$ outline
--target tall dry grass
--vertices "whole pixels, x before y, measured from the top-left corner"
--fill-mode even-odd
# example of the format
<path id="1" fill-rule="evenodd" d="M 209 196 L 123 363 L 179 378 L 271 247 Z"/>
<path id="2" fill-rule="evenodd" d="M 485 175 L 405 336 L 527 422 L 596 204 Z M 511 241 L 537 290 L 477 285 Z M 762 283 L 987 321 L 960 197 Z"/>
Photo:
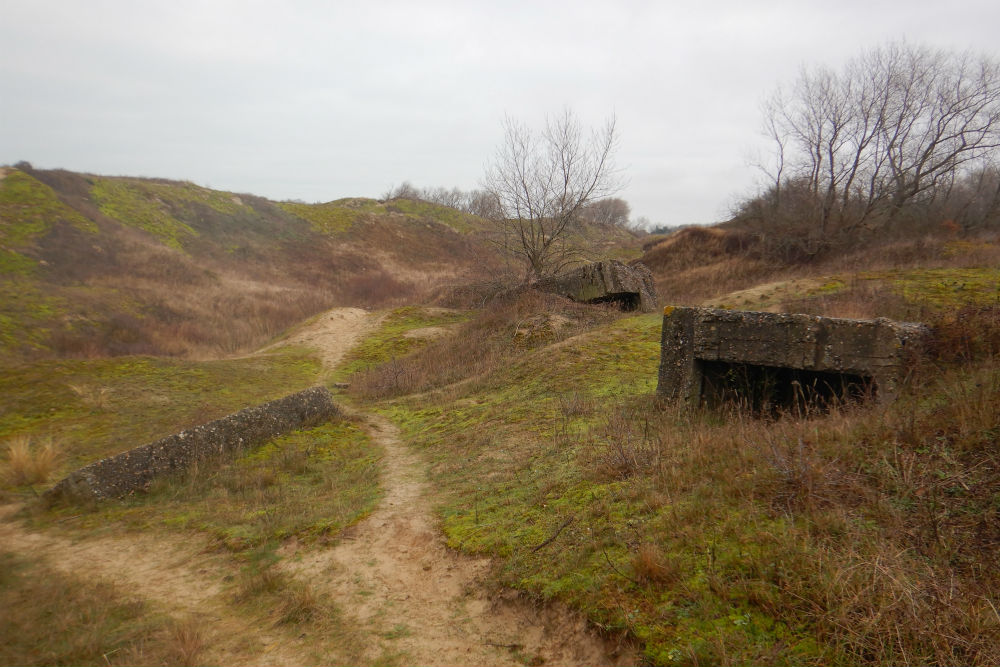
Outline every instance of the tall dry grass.
<path id="1" fill-rule="evenodd" d="M 58 466 L 60 458 L 60 452 L 54 443 L 50 440 L 46 440 L 39 443 L 34 441 L 28 436 L 14 436 L 5 442 L 6 456 L 3 466 L 2 472 L 6 482 L 15 486 L 19 486 L 39 484 L 48 481 L 51 475 Z"/>
<path id="2" fill-rule="evenodd" d="M 1000 419 L 1000 325 L 996 311 L 954 312 L 934 327 L 935 337 L 900 400 L 892 406 L 843 406 L 807 419 L 759 419 L 735 409 L 728 412 L 692 412 L 677 406 L 640 412 L 656 423 L 652 434 L 642 434 L 642 420 L 623 412 L 608 418 L 607 434 L 597 439 L 588 461 L 598 475 L 623 478 L 623 469 L 653 481 L 649 502 L 675 506 L 672 525 L 683 526 L 681 539 L 668 540 L 681 552 L 697 544 L 711 544 L 727 531 L 743 555 L 719 557 L 711 593 L 727 600 L 746 600 L 762 615 L 802 623 L 817 640 L 851 664 L 997 664 L 1000 659 L 1000 506 L 1000 462 L 996 450 Z M 633 570 L 646 586 L 659 575 L 665 554 L 648 547 L 634 554 Z M 744 526 L 721 529 L 714 518 L 731 512 Z"/>
<path id="3" fill-rule="evenodd" d="M 452 334 L 434 340 L 414 353 L 356 374 L 351 380 L 350 392 L 359 398 L 379 399 L 426 391 L 471 378 L 487 375 L 503 366 L 512 356 L 541 345 L 554 343 L 623 315 L 614 306 L 578 304 L 558 296 L 525 290 L 493 301 L 478 311 L 473 319 L 456 327 Z"/>

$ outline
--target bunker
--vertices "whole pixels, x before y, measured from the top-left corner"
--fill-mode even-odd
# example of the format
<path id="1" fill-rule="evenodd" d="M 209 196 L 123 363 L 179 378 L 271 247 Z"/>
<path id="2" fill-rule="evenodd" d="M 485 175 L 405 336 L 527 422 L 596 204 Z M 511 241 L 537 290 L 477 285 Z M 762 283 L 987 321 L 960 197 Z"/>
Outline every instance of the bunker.
<path id="1" fill-rule="evenodd" d="M 654 312 L 657 308 L 655 289 L 651 273 L 647 267 L 638 262 L 628 265 L 616 260 L 609 260 L 590 264 L 560 275 L 540 280 L 532 285 L 540 291 L 559 294 L 578 302 L 593 303 L 612 303 L 625 311 Z"/>
<path id="2" fill-rule="evenodd" d="M 859 320 L 788 314 L 668 306 L 664 311 L 657 393 L 668 399 L 686 401 L 689 405 L 714 407 L 732 402 L 757 414 L 772 414 L 783 411 L 801 413 L 815 408 L 824 409 L 833 404 L 871 399 L 888 403 L 896 398 L 905 375 L 907 358 L 921 346 L 929 331 L 925 325 L 883 319 Z"/>

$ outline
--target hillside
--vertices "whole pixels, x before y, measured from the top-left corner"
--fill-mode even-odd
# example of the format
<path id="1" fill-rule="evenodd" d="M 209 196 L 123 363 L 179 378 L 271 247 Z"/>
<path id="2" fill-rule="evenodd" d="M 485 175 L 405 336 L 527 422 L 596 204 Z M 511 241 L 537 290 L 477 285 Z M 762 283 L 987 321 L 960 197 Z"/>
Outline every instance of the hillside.
<path id="1" fill-rule="evenodd" d="M 185 182 L 79 174 L 60 170 L 0 169 L 0 364 L 27 358 L 152 354 L 203 358 L 252 350 L 292 324 L 335 305 L 374 308 L 422 301 L 441 289 L 494 275 L 502 264 L 485 221 L 453 209 L 418 200 L 344 199 L 321 204 L 275 202 L 251 195 L 211 190 Z M 633 241 L 630 235 L 604 229 L 589 229 L 584 239 L 595 255 L 620 252 L 617 247 Z"/>
<path id="2" fill-rule="evenodd" d="M 450 281 L 491 260 L 478 234 L 484 223 L 431 205 L 353 200 L 314 205 L 272 202 L 258 197 L 215 191 L 184 183 L 150 179 L 108 178 L 67 172 L 6 169 L 0 185 L 0 303 L 4 304 L 0 332 L 0 358 L 11 359 L 26 356 L 86 356 L 140 353 L 197 356 L 231 353 L 252 348 L 297 321 L 334 305 L 377 307 L 425 296 L 429 287 Z"/>
<path id="3" fill-rule="evenodd" d="M 0 475 L 1 603 L 18 611 L 0 646 L 0 663 L 328 663 L 571 664 L 995 664 L 1000 660 L 999 473 L 996 452 L 1000 422 L 1000 240 L 991 230 L 959 234 L 947 229 L 860 245 L 803 264 L 781 261 L 736 227 L 689 228 L 647 241 L 642 259 L 655 274 L 661 303 L 919 320 L 932 326 L 931 344 L 914 362 L 895 404 L 844 404 L 825 412 L 760 418 L 735 406 L 700 411 L 664 404 L 654 395 L 662 318 L 657 314 L 635 316 L 528 290 L 469 307 L 427 307 L 386 298 L 380 310 L 338 309 L 300 321 L 257 353 L 206 360 L 146 356 L 24 359 L 0 373 L 0 439 L 8 448 Z M 235 283 L 255 275 L 265 303 L 274 285 L 305 295 L 323 262 L 294 269 L 286 264 L 307 240 L 332 252 L 354 249 L 422 297 L 421 280 L 449 280 L 446 270 L 386 248 L 412 232 L 410 249 L 447 242 L 463 267 L 475 264 L 482 223 L 416 202 L 341 201 L 318 205 L 275 203 L 173 183 L 10 171 L 4 181 L 7 200 L 17 195 L 20 225 L 4 227 L 4 275 L 11 302 L 26 295 L 39 322 L 57 322 L 91 292 L 167 299 L 165 283 L 192 299 L 230 270 Z M 132 446 L 317 383 L 331 387 L 353 416 L 283 436 L 253 452 L 199 466 L 118 501 L 48 508 L 36 494 L 73 469 Z M 160 266 L 206 271 L 191 288 L 154 274 L 129 282 L 106 266 L 94 266 L 95 247 L 170 259 Z M 85 262 L 71 278 L 51 266 L 61 234 Z M 161 214 L 139 215 L 130 194 L 105 199 L 115 187 L 137 192 Z M 244 267 L 226 254 L 223 238 L 247 248 Z M 217 211 L 228 206 L 248 206 L 244 223 Z M 54 639 L 36 633 L 52 618 L 59 620 Z M 224 224 L 246 224 L 244 236 Z"/>

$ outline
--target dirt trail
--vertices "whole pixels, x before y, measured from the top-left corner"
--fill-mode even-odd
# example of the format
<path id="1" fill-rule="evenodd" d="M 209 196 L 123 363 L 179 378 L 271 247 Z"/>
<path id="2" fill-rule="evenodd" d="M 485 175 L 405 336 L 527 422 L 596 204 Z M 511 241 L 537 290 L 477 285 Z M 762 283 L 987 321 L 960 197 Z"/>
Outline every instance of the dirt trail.
<path id="1" fill-rule="evenodd" d="M 284 562 L 295 574 L 329 590 L 357 619 L 359 626 L 371 628 L 373 657 L 402 653 L 403 664 L 438 665 L 506 665 L 543 664 L 573 665 L 629 664 L 635 657 L 625 652 L 612 659 L 612 648 L 590 631 L 582 620 L 555 606 L 538 607 L 512 596 L 491 599 L 477 583 L 487 571 L 490 561 L 460 555 L 447 549 L 427 502 L 427 485 L 420 460 L 401 443 L 397 428 L 382 417 L 368 416 L 369 434 L 384 447 L 383 482 L 386 494 L 376 511 L 348 533 L 342 544 L 330 550 L 296 552 L 292 544 L 286 549 Z"/>
<path id="2" fill-rule="evenodd" d="M 308 655 L 303 646 L 294 646 L 273 632 L 269 621 L 234 613 L 231 609 L 233 594 L 223 582 L 232 571 L 220 556 L 210 554 L 198 537 L 173 537 L 159 533 L 155 535 L 128 534 L 123 536 L 72 539 L 51 533 L 28 532 L 11 517 L 19 509 L 17 505 L 0 506 L 0 544 L 3 548 L 45 563 L 49 567 L 72 578 L 112 582 L 125 595 L 140 598 L 179 620 L 195 621 L 207 648 L 199 659 L 208 664 L 244 665 L 299 665 L 308 662 Z"/>
<path id="3" fill-rule="evenodd" d="M 382 471 L 383 499 L 372 515 L 349 530 L 340 544 L 332 548 L 300 548 L 294 543 L 283 545 L 281 567 L 311 586 L 330 592 L 348 618 L 353 618 L 371 662 L 430 665 L 629 664 L 637 661 L 635 655 L 604 642 L 578 617 L 557 606 L 535 606 L 511 594 L 492 599 L 479 583 L 488 569 L 490 561 L 463 556 L 447 549 L 431 510 L 424 464 L 401 440 L 396 426 L 380 416 L 362 416 L 373 439 L 383 447 Z M 28 532 L 10 517 L 14 507 L 0 507 L 0 542 L 8 549 L 42 559 L 50 566 L 77 577 L 106 579 L 180 617 L 197 619 L 212 651 L 202 659 L 217 664 L 289 665 L 315 662 L 307 639 L 289 640 L 273 630 L 264 619 L 254 620 L 231 609 L 233 594 L 222 581 L 233 568 L 207 550 L 205 541 L 192 536 L 174 537 L 162 533 L 71 539 L 53 532 Z M 365 333 L 376 327 L 381 319 L 360 309 L 333 309 L 280 343 L 302 344 L 317 349 L 328 372 Z"/>
<path id="4" fill-rule="evenodd" d="M 279 346 L 288 345 L 300 345 L 311 348 L 319 354 L 324 368 L 327 373 L 333 369 L 343 357 L 365 334 L 378 326 L 384 317 L 371 313 L 360 308 L 345 307 L 332 309 L 320 315 L 312 322 L 295 331 L 292 335 L 261 349 L 256 354 L 260 354 Z"/>

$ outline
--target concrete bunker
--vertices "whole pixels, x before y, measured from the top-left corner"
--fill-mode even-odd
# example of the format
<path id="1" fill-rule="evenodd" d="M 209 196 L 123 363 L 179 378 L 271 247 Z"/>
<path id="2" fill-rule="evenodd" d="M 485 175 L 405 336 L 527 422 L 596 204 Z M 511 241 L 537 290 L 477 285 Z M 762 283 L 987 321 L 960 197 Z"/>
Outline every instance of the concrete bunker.
<path id="1" fill-rule="evenodd" d="M 928 331 L 923 324 L 896 322 L 887 319 L 858 320 L 801 315 L 667 306 L 664 313 L 657 393 L 669 399 L 682 400 L 693 406 L 717 407 L 731 403 L 763 416 L 784 412 L 803 414 L 841 404 L 872 400 L 887 402 L 895 399 L 905 376 L 907 357 L 920 346 Z"/>
<path id="2" fill-rule="evenodd" d="M 532 286 L 541 291 L 558 294 L 577 302 L 594 303 L 612 303 L 624 311 L 654 312 L 657 308 L 655 289 L 651 273 L 647 267 L 638 262 L 628 265 L 616 260 L 608 260 L 587 265 L 560 275 L 539 280 Z"/>

